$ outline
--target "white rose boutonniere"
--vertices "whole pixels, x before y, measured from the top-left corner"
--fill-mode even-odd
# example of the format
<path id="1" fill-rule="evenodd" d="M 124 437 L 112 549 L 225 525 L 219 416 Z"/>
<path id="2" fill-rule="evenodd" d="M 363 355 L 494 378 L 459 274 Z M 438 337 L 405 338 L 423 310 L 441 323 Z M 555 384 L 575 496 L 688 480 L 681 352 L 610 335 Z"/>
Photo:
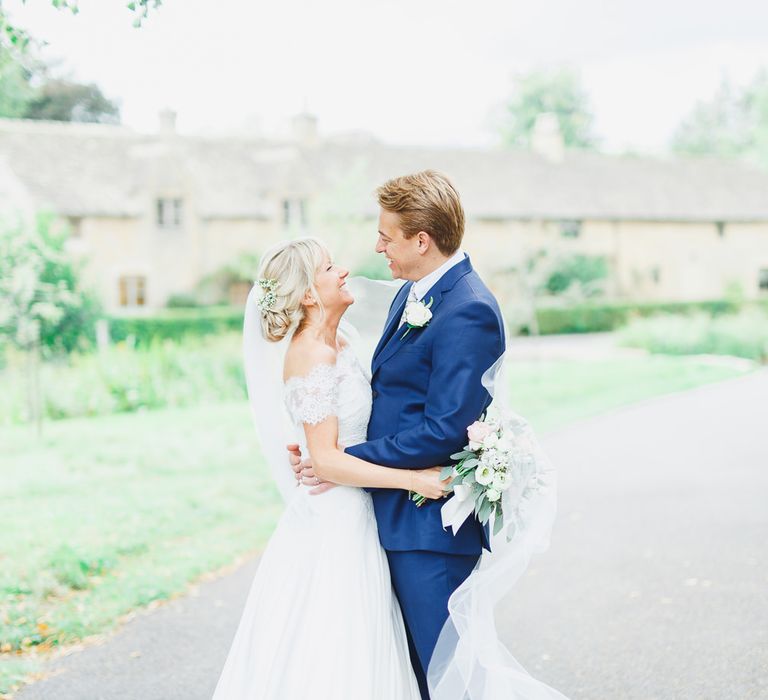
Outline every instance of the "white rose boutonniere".
<path id="1" fill-rule="evenodd" d="M 404 334 L 401 336 L 401 340 L 405 338 L 412 329 L 422 328 L 429 324 L 433 314 L 430 310 L 434 300 L 430 297 L 429 303 L 425 305 L 423 301 L 413 301 L 408 303 L 405 308 L 405 323 L 408 327 Z"/>

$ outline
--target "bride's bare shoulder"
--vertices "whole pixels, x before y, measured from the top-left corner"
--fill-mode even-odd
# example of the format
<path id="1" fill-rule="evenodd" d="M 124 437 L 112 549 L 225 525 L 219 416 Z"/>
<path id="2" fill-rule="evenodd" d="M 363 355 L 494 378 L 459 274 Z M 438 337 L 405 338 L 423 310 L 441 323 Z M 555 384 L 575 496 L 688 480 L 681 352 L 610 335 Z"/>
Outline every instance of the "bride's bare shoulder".
<path id="1" fill-rule="evenodd" d="M 299 337 L 292 341 L 286 353 L 283 379 L 286 380 L 292 377 L 303 376 L 307 374 L 316 366 L 320 364 L 332 365 L 336 363 L 337 352 L 325 343 L 319 340 L 309 337 Z"/>

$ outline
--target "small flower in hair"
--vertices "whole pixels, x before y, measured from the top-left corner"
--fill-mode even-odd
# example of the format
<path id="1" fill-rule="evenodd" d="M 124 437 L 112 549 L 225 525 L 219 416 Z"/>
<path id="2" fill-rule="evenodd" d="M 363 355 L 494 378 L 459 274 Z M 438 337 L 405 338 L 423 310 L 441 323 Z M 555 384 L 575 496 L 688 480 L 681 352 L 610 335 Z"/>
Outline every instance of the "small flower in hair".
<path id="1" fill-rule="evenodd" d="M 262 312 L 272 309 L 277 301 L 277 296 L 275 293 L 279 282 L 275 279 L 266 278 L 257 280 L 257 284 L 264 292 L 262 296 L 257 303 Z"/>
<path id="2" fill-rule="evenodd" d="M 257 281 L 258 285 L 267 292 L 273 292 L 277 289 L 278 283 L 277 279 L 266 278 L 262 278 Z"/>

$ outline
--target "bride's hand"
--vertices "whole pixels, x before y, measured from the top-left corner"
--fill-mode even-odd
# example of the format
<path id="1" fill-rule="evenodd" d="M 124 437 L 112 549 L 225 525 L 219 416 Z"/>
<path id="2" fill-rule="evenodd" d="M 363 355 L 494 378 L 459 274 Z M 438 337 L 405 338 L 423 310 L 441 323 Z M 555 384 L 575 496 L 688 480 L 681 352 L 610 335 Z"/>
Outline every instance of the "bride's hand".
<path id="1" fill-rule="evenodd" d="M 422 496 L 428 499 L 439 499 L 446 495 L 446 488 L 450 481 L 450 477 L 444 480 L 440 478 L 442 467 L 427 468 L 429 469 L 410 470 L 411 476 L 409 490 Z"/>

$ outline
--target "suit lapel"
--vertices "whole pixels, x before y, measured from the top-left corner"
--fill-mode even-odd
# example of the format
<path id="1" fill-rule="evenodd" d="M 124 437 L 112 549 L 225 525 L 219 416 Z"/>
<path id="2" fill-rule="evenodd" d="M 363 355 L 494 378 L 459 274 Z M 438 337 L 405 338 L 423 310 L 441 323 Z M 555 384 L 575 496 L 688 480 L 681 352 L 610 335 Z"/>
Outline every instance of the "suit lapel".
<path id="1" fill-rule="evenodd" d="M 382 350 L 391 339 L 398 326 L 399 321 L 402 315 L 408 295 L 413 283 L 411 282 L 402 286 L 393 302 L 391 311 L 381 337 L 374 352 L 372 360 L 372 374 L 377 370 L 377 359 Z"/>
<path id="2" fill-rule="evenodd" d="M 384 334 L 375 352 L 372 363 L 372 375 L 374 375 L 384 362 L 391 358 L 402 347 L 413 341 L 424 329 L 413 329 L 404 340 L 402 336 L 404 331 L 397 327 L 403 312 L 405 301 L 411 285 L 403 285 L 408 288 L 405 291 L 405 298 L 399 301 L 397 312 L 390 317 Z M 427 304 L 432 297 L 432 305 L 430 309 L 434 315 L 445 293 L 449 291 L 459 280 L 473 269 L 468 256 L 445 273 L 425 295 L 423 299 Z"/>

